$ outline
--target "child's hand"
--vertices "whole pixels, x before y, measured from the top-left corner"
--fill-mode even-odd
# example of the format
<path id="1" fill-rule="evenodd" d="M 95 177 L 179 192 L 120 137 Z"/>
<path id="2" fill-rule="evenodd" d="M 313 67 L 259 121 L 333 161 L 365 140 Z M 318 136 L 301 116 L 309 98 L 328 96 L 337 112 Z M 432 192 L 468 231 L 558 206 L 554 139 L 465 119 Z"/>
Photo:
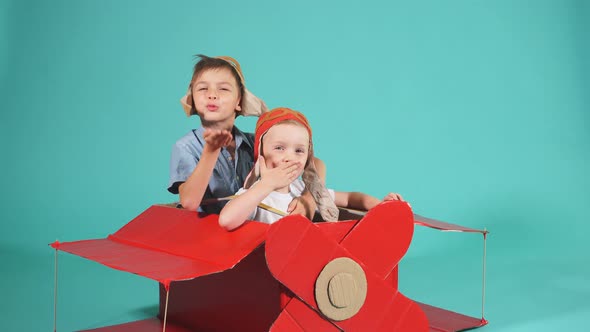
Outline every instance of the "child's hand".
<path id="1" fill-rule="evenodd" d="M 388 193 L 383 200 L 384 201 L 390 201 L 395 200 L 404 201 L 403 197 L 399 194 L 395 193 Z"/>
<path id="2" fill-rule="evenodd" d="M 261 182 L 263 182 L 270 186 L 273 190 L 277 190 L 283 188 L 287 186 L 295 180 L 301 173 L 303 169 L 303 165 L 301 163 L 289 162 L 284 163 L 274 168 L 270 169 L 266 167 L 265 160 L 263 156 L 259 156 L 259 160 L 260 174 Z"/>
<path id="3" fill-rule="evenodd" d="M 401 195 L 396 193 L 391 193 L 387 194 L 383 200 L 383 201 L 387 201 L 398 200 L 404 202 L 405 201 Z M 411 203 L 406 202 L 408 205 L 411 209 L 412 208 L 410 204 Z"/>
<path id="4" fill-rule="evenodd" d="M 315 212 L 311 206 L 301 197 L 295 197 L 289 204 L 286 212 L 290 215 L 302 215 L 306 217 L 311 220 L 314 216 Z"/>
<path id="5" fill-rule="evenodd" d="M 217 150 L 222 147 L 227 146 L 231 143 L 232 139 L 232 135 L 230 131 L 226 130 L 212 129 L 205 129 L 203 136 L 208 147 L 213 150 Z"/>

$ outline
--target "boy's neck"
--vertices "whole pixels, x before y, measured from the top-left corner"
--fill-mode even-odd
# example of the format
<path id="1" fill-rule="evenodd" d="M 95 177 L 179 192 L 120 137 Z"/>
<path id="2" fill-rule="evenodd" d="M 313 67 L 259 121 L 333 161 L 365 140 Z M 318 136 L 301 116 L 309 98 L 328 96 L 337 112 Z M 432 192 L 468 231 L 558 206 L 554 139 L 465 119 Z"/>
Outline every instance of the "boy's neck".
<path id="1" fill-rule="evenodd" d="M 233 133 L 233 131 L 234 123 L 208 123 L 201 121 L 202 127 L 204 127 L 206 129 L 212 129 L 227 130 Z"/>
<path id="2" fill-rule="evenodd" d="M 285 193 L 289 193 L 290 191 L 290 185 L 287 186 L 276 190 L 275 191 L 277 192 L 285 194 Z"/>

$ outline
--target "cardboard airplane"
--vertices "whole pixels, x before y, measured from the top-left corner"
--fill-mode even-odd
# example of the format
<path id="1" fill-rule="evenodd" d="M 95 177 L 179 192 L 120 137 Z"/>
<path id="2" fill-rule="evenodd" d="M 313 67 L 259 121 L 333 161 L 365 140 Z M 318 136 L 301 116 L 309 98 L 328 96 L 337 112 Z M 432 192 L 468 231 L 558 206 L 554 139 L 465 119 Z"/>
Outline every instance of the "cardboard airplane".
<path id="1" fill-rule="evenodd" d="M 114 269 L 130 272 L 158 281 L 160 286 L 160 302 L 158 317 L 87 331 L 139 332 L 234 331 L 399 331 L 403 332 L 458 331 L 484 326 L 488 322 L 483 317 L 475 318 L 414 301 L 404 296 L 398 289 L 398 264 L 410 245 L 415 224 L 446 231 L 477 232 L 484 235 L 484 274 L 485 270 L 485 239 L 488 232 L 446 223 L 415 215 L 404 201 L 383 202 L 360 217 L 342 210 L 341 217 L 361 219 L 326 223 L 313 223 L 302 216 L 287 216 L 272 225 L 250 221 L 230 233 L 218 226 L 218 217 L 162 205 L 153 205 L 108 238 L 50 244 L 56 251 L 60 250 L 98 262 Z"/>

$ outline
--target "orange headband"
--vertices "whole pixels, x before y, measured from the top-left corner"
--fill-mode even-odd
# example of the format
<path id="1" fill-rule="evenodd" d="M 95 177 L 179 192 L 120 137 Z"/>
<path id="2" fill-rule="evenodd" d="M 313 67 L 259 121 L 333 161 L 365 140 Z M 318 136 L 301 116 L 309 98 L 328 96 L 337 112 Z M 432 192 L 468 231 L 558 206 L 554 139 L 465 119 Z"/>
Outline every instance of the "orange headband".
<path id="1" fill-rule="evenodd" d="M 255 163 L 260 152 L 259 150 L 262 138 L 263 135 L 273 126 L 281 122 L 288 120 L 293 120 L 303 125 L 308 131 L 311 142 L 312 131 L 308 121 L 302 113 L 285 107 L 279 107 L 281 108 L 276 108 L 268 112 L 262 114 L 257 121 L 255 132 L 254 153 Z"/>

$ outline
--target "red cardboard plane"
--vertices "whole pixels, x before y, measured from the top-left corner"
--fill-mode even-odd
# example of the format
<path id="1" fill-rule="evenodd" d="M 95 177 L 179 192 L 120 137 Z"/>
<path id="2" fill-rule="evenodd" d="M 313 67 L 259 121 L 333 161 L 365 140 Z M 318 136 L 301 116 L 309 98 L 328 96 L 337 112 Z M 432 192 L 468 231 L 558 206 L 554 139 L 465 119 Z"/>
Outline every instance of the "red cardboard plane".
<path id="1" fill-rule="evenodd" d="M 130 272 L 158 281 L 160 285 L 160 305 L 158 317 L 89 330 L 97 332 L 109 331 L 118 332 L 254 331 L 288 332 L 293 331 L 397 331 L 405 332 L 458 331 L 484 326 L 488 322 L 483 317 L 475 318 L 414 301 L 404 296 L 398 289 L 398 264 L 410 245 L 415 224 L 447 231 L 478 232 L 484 234 L 484 274 L 485 270 L 485 239 L 488 231 L 467 228 L 414 215 L 406 202 L 391 201 L 382 203 L 366 213 L 360 220 L 350 220 L 333 223 L 314 223 L 301 216 L 288 216 L 271 225 L 250 221 L 230 233 L 218 225 L 217 215 L 204 215 L 168 206 L 152 206 L 108 238 L 51 244 L 56 251 L 60 250 L 98 262 L 114 269 Z"/>

